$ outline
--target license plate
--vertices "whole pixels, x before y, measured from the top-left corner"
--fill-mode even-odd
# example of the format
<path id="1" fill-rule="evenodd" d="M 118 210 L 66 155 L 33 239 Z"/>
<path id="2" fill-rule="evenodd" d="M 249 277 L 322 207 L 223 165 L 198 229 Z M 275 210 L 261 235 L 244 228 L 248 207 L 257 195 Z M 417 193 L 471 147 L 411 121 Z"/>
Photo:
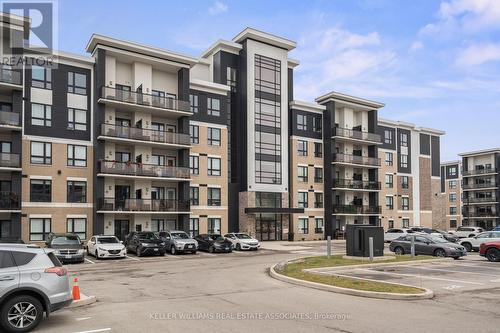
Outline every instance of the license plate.
<path id="1" fill-rule="evenodd" d="M 65 255 L 66 260 L 67 259 L 71 259 L 72 258 L 71 255 Z"/>
<path id="2" fill-rule="evenodd" d="M 193 245 L 189 245 L 186 247 L 190 248 L 193 248 Z"/>
<path id="3" fill-rule="evenodd" d="M 227 248 L 226 246 L 225 250 L 229 250 L 228 246 Z"/>
<path id="4" fill-rule="evenodd" d="M 154 251 L 158 251 L 157 247 L 156 249 L 155 247 Z"/>

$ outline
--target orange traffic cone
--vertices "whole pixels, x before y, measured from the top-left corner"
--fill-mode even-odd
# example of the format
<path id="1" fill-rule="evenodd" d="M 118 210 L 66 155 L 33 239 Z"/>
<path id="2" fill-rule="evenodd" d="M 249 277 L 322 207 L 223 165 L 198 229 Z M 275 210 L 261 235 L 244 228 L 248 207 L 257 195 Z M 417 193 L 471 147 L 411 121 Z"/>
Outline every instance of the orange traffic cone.
<path id="1" fill-rule="evenodd" d="M 75 277 L 74 280 L 73 288 L 72 290 L 73 300 L 76 301 L 80 300 L 80 292 L 78 284 L 78 278 Z"/>

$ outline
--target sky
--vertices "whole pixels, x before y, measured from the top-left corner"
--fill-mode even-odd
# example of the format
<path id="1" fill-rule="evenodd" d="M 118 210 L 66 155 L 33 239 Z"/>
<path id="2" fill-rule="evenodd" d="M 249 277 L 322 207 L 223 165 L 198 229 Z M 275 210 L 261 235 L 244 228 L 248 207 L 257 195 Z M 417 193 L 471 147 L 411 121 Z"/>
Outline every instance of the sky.
<path id="1" fill-rule="evenodd" d="M 443 161 L 458 159 L 457 153 L 500 146 L 500 0 L 365 0 L 249 1 L 211 0 L 203 1 L 59 0 L 59 49 L 85 55 L 85 46 L 93 32 L 191 55 L 198 56 L 219 38 L 229 40 L 246 27 L 251 27 L 291 39 L 298 43 L 297 48 L 290 53 L 290 57 L 301 61 L 294 74 L 294 99 L 309 101 L 332 90 L 382 102 L 386 105 L 379 113 L 379 117 L 410 122 L 418 126 L 439 129 L 446 132 L 441 141 L 441 156 Z"/>

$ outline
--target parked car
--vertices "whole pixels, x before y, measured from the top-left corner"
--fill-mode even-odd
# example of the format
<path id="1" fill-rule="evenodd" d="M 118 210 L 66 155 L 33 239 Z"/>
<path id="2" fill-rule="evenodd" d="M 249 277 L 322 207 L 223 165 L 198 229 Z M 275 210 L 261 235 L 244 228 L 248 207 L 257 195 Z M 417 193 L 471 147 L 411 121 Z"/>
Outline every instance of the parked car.
<path id="1" fill-rule="evenodd" d="M 0 238 L 0 243 L 7 244 L 25 244 L 25 242 L 21 239 L 20 238 L 4 237 L 5 238 Z"/>
<path id="2" fill-rule="evenodd" d="M 419 232 L 431 235 L 438 237 L 443 238 L 451 242 L 455 242 L 455 243 L 459 241 L 458 237 L 448 232 L 436 229 L 429 228 L 423 227 L 412 227 L 411 229 L 415 231 L 415 232 Z"/>
<path id="3" fill-rule="evenodd" d="M 482 256 L 486 257 L 489 261 L 494 262 L 500 262 L 500 241 L 496 240 L 498 241 L 494 241 L 483 243 L 480 245 L 479 254 Z"/>
<path id="4" fill-rule="evenodd" d="M 135 232 L 131 232 L 127 235 L 124 243 L 127 251 L 130 251 L 134 253 L 139 257 L 147 254 L 154 255 L 165 255 L 165 242 L 161 241 L 158 237 L 154 232 L 137 232 L 133 231 Z"/>
<path id="5" fill-rule="evenodd" d="M 260 246 L 260 244 L 258 240 L 252 237 L 245 233 L 229 233 L 224 235 L 224 237 L 230 241 L 233 245 L 235 249 L 239 251 L 242 250 L 257 250 Z"/>
<path id="6" fill-rule="evenodd" d="M 125 247 L 121 241 L 119 241 L 117 237 L 109 235 L 110 236 L 102 235 L 96 235 L 91 237 L 87 244 L 87 254 L 95 256 L 96 259 L 105 258 L 124 258 L 127 254 Z"/>
<path id="7" fill-rule="evenodd" d="M 198 242 L 194 239 L 189 236 L 186 232 L 182 231 L 172 230 L 174 231 L 162 231 L 158 232 L 159 237 L 165 244 L 165 250 L 170 252 L 173 255 L 180 253 L 188 253 L 196 254 L 198 247 Z"/>
<path id="8" fill-rule="evenodd" d="M 455 231 L 451 230 L 450 231 L 452 234 L 460 238 L 471 237 L 473 237 L 483 232 L 484 231 L 482 228 L 478 227 L 474 227 L 460 226 L 462 227 L 458 227 Z"/>
<path id="9" fill-rule="evenodd" d="M 79 237 L 75 234 L 68 233 L 66 234 L 62 234 L 50 233 L 46 241 L 46 246 L 49 248 L 54 249 L 54 253 L 59 260 L 63 263 L 80 263 L 84 262 L 84 250 L 83 245 Z"/>
<path id="10" fill-rule="evenodd" d="M 232 252 L 233 248 L 232 242 L 226 239 L 219 234 L 201 234 L 197 236 L 196 235 L 195 239 L 198 243 L 198 249 L 200 250 L 207 251 L 211 253 L 216 252 Z"/>
<path id="11" fill-rule="evenodd" d="M 384 242 L 390 242 L 400 237 L 415 232 L 411 229 L 407 228 L 389 228 L 384 234 Z"/>
<path id="12" fill-rule="evenodd" d="M 486 242 L 495 241 L 500 241 L 500 231 L 488 231 L 481 233 L 476 236 L 472 237 L 463 238 L 460 240 L 460 244 L 465 247 L 468 252 L 473 251 L 478 251 L 481 244 Z"/>
<path id="13" fill-rule="evenodd" d="M 456 260 L 462 256 L 468 255 L 466 249 L 462 246 L 458 244 L 450 242 L 442 238 L 435 237 L 428 235 L 405 235 L 391 242 L 389 249 L 398 255 L 402 255 L 411 253 L 411 241 L 414 236 L 415 250 L 415 255 L 431 255 L 441 257 L 452 257 Z"/>
<path id="14" fill-rule="evenodd" d="M 44 312 L 47 318 L 50 313 L 70 305 L 72 301 L 70 282 L 67 272 L 55 255 L 54 250 L 41 248 L 35 245 L 17 244 L 0 244 L 0 332 L 30 332 L 41 322 Z"/>
<path id="15" fill-rule="evenodd" d="M 500 231 L 500 225 L 498 225 L 492 230 L 495 231 Z"/>

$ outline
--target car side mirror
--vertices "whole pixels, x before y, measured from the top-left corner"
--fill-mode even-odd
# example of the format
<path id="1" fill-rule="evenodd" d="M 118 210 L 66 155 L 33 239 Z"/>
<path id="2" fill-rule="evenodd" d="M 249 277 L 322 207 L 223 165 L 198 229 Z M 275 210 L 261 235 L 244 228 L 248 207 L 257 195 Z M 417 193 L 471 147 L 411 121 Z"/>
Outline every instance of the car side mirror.
<path id="1" fill-rule="evenodd" d="M 164 238 L 167 240 L 170 240 L 170 237 L 168 236 Z"/>
<path id="2" fill-rule="evenodd" d="M 119 242 L 122 244 L 125 242 L 121 241 Z"/>

